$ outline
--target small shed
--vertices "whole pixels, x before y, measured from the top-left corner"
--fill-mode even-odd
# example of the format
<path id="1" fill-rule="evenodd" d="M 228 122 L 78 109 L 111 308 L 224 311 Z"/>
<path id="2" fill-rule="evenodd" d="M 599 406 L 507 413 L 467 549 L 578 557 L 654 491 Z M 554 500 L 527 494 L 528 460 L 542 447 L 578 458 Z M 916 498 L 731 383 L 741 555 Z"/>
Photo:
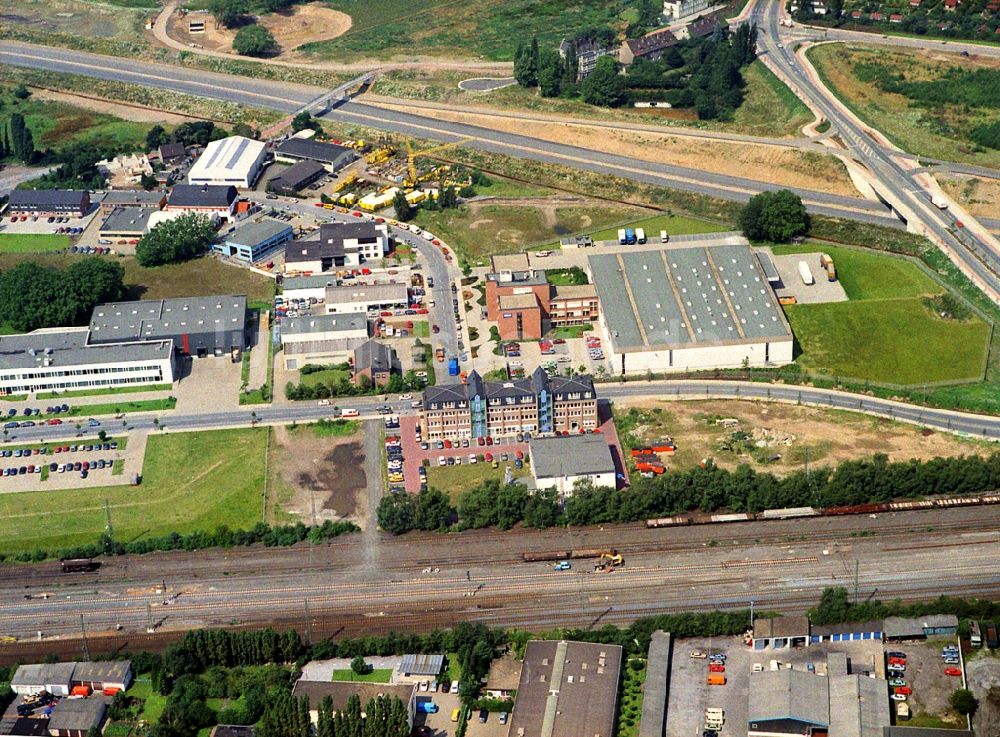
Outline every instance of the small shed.
<path id="1" fill-rule="evenodd" d="M 431 679 L 436 679 L 441 674 L 444 664 L 444 656 L 440 654 L 408 654 L 403 655 L 395 674 L 394 682 L 401 683 Z"/>
<path id="2" fill-rule="evenodd" d="M 755 619 L 753 625 L 753 646 L 755 650 L 762 650 L 770 648 L 779 649 L 789 647 L 806 646 L 810 639 L 810 624 L 808 618 L 804 616 L 786 616 L 780 617 Z"/>

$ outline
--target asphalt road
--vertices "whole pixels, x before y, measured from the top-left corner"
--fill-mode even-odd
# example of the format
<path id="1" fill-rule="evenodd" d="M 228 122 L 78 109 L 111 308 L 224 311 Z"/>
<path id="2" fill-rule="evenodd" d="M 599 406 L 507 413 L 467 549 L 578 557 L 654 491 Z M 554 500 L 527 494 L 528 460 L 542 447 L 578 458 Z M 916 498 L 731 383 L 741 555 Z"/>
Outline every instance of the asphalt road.
<path id="1" fill-rule="evenodd" d="M 790 31 L 791 35 L 800 40 L 833 40 L 900 47 L 956 54 L 966 53 L 970 56 L 978 56 L 994 58 L 1000 58 L 1000 47 L 955 40 L 940 40 L 921 37 L 910 37 L 836 29 L 828 29 L 818 26 L 811 26 L 796 24 Z"/>
<path id="2" fill-rule="evenodd" d="M 348 102 L 325 114 L 324 118 L 448 142 L 468 138 L 470 147 L 501 154 L 571 167 L 742 202 L 761 191 L 781 187 L 749 179 L 712 174 L 693 169 L 643 161 L 486 129 L 475 126 L 439 121 L 427 117 L 390 111 L 354 102 Z M 12 65 L 121 81 L 291 113 L 318 99 L 323 91 L 316 88 L 220 74 L 99 55 L 59 48 L 45 47 L 4 40 L 0 45 L 0 62 Z M 843 197 L 812 190 L 798 190 L 812 212 L 901 228 L 901 223 L 881 204 L 857 198 Z"/>
<path id="3" fill-rule="evenodd" d="M 877 591 L 878 598 L 928 599 L 940 594 L 1000 596 L 1000 573 L 994 564 L 1000 552 L 1000 506 L 841 518 L 826 518 L 650 530 L 641 524 L 532 531 L 475 531 L 445 535 L 415 533 L 396 538 L 379 533 L 379 566 L 369 566 L 364 535 L 351 535 L 325 545 L 180 552 L 106 559 L 94 574 L 61 574 L 56 563 L 0 566 L 0 634 L 30 640 L 42 632 L 44 648 L 55 649 L 56 638 L 78 638 L 82 614 L 93 651 L 101 648 L 101 636 L 115 636 L 120 625 L 132 649 L 140 649 L 148 615 L 159 632 L 174 632 L 202 626 L 252 627 L 273 624 L 302 627 L 307 600 L 315 636 L 377 634 L 392 630 L 423 630 L 464 620 L 528 628 L 622 623 L 660 612 L 748 607 L 797 613 L 814 605 L 824 587 L 854 585 L 856 560 L 861 596 Z M 593 560 L 574 559 L 572 571 L 554 572 L 551 563 L 523 563 L 523 552 L 581 548 L 619 549 L 626 566 L 610 574 L 593 572 Z M 0 660 L 14 660 L 27 650 L 5 644 Z"/>
<path id="4" fill-rule="evenodd" d="M 806 73 L 792 51 L 782 41 L 782 29 L 778 23 L 783 8 L 779 2 L 756 3 L 748 18 L 761 30 L 759 42 L 764 52 L 765 63 L 772 65 L 802 93 L 831 123 L 841 134 L 841 138 L 859 161 L 865 162 L 877 181 L 881 196 L 894 204 L 905 207 L 915 214 L 929 235 L 947 245 L 949 254 L 965 272 L 974 274 L 994 300 L 1000 300 L 1000 256 L 967 227 L 960 228 L 957 218 L 950 211 L 937 209 L 931 202 L 931 196 L 915 178 L 913 172 L 902 167 L 862 125 L 858 124 L 841 106 L 827 97 L 827 93 Z"/>

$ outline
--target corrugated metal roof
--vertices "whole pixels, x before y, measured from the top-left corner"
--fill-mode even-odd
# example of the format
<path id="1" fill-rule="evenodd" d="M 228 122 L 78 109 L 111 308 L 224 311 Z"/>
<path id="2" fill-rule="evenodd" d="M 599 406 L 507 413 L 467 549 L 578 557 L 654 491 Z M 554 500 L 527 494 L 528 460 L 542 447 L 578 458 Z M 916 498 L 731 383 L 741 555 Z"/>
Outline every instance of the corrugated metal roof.
<path id="1" fill-rule="evenodd" d="M 399 672 L 410 675 L 417 675 L 436 676 L 440 674 L 443 668 L 444 658 L 443 654 L 405 654 L 402 658 L 399 668 Z"/>

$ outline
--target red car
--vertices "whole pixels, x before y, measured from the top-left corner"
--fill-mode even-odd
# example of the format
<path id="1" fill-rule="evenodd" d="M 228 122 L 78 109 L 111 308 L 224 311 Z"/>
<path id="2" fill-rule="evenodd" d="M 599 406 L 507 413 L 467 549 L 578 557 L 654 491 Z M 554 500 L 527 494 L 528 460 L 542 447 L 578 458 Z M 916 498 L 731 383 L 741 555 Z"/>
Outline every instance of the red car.
<path id="1" fill-rule="evenodd" d="M 445 438 L 444 443 L 446 449 L 451 449 L 452 447 L 452 441 Z"/>
<path id="2" fill-rule="evenodd" d="M 362 217 L 362 213 L 359 211 L 354 211 L 350 213 L 352 214 L 351 215 L 358 218 Z"/>
<path id="3" fill-rule="evenodd" d="M 890 657 L 888 661 L 890 665 L 906 665 L 906 659 L 897 657 Z"/>
<path id="4" fill-rule="evenodd" d="M 725 665 L 717 663 L 713 663 L 709 665 L 709 672 L 714 673 L 725 673 Z"/>
<path id="5" fill-rule="evenodd" d="M 48 425 L 60 425 L 62 424 L 62 420 L 55 418 L 51 419 L 50 418 L 47 422 Z"/>
<path id="6" fill-rule="evenodd" d="M 493 461 L 493 457 L 491 453 L 487 452 L 484 457 L 485 461 L 489 463 Z"/>
<path id="7" fill-rule="evenodd" d="M 911 688 L 907 686 L 901 686 L 903 687 L 898 687 L 894 689 L 894 693 L 899 694 L 906 695 L 910 695 L 913 693 Z"/>
<path id="8" fill-rule="evenodd" d="M 960 668 L 954 667 L 949 667 L 944 669 L 944 674 L 950 676 L 961 676 L 962 672 Z"/>

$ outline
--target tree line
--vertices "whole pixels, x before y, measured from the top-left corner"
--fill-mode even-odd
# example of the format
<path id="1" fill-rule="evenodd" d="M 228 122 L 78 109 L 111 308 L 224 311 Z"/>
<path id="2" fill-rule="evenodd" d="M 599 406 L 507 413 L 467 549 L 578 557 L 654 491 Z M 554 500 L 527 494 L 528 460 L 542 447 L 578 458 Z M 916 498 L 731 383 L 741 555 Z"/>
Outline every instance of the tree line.
<path id="1" fill-rule="evenodd" d="M 411 369 L 402 375 L 395 373 L 391 374 L 385 387 L 374 385 L 364 376 L 360 384 L 355 384 L 346 376 L 341 376 L 335 380 L 319 382 L 312 384 L 305 382 L 298 383 L 288 382 L 285 387 L 285 398 L 291 400 L 325 399 L 335 397 L 369 396 L 382 394 L 421 391 L 426 383 L 416 375 L 415 371 Z M 350 365 L 345 363 L 329 367 L 321 366 L 317 370 L 324 370 L 331 368 L 350 372 Z M 316 371 L 303 371 L 305 375 Z"/>
<path id="2" fill-rule="evenodd" d="M 417 495 L 392 494 L 382 498 L 376 513 L 380 526 L 396 535 L 413 529 L 432 530 L 450 529 L 456 517 L 458 529 L 493 527 L 508 529 L 519 523 L 538 528 L 562 525 L 584 525 L 629 522 L 696 511 L 760 512 L 765 510 L 805 506 L 832 507 L 917 498 L 927 495 L 957 496 L 980 493 L 1000 488 L 1000 451 L 990 455 L 890 462 L 885 454 L 878 454 L 869 459 L 845 461 L 835 468 L 821 467 L 780 477 L 742 465 L 731 471 L 710 464 L 684 471 L 672 471 L 650 479 L 638 478 L 629 489 L 619 491 L 581 482 L 561 506 L 552 492 L 529 494 L 522 484 L 504 485 L 493 478 L 462 493 L 455 509 L 448 504 L 446 496 L 432 489 Z"/>
<path id="3" fill-rule="evenodd" d="M 103 534 L 96 543 L 55 550 L 37 549 L 13 555 L 0 553 L 0 561 L 37 562 L 53 558 L 90 558 L 102 555 L 139 555 L 157 551 L 188 550 L 240 547 L 262 544 L 266 547 L 290 546 L 307 540 L 312 544 L 317 544 L 360 529 L 353 522 L 325 520 L 322 524 L 312 527 L 299 523 L 289 525 L 271 526 L 261 521 L 248 530 L 233 530 L 222 524 L 213 531 L 200 531 L 187 534 L 173 533 L 165 535 L 122 542 Z"/>
<path id="4" fill-rule="evenodd" d="M 16 332 L 27 332 L 42 328 L 87 324 L 94 307 L 98 304 L 117 301 L 125 295 L 124 268 L 116 262 L 97 258 L 86 258 L 72 263 L 64 269 L 42 266 L 33 262 L 24 262 L 0 273 L 0 323 L 9 324 Z"/>

